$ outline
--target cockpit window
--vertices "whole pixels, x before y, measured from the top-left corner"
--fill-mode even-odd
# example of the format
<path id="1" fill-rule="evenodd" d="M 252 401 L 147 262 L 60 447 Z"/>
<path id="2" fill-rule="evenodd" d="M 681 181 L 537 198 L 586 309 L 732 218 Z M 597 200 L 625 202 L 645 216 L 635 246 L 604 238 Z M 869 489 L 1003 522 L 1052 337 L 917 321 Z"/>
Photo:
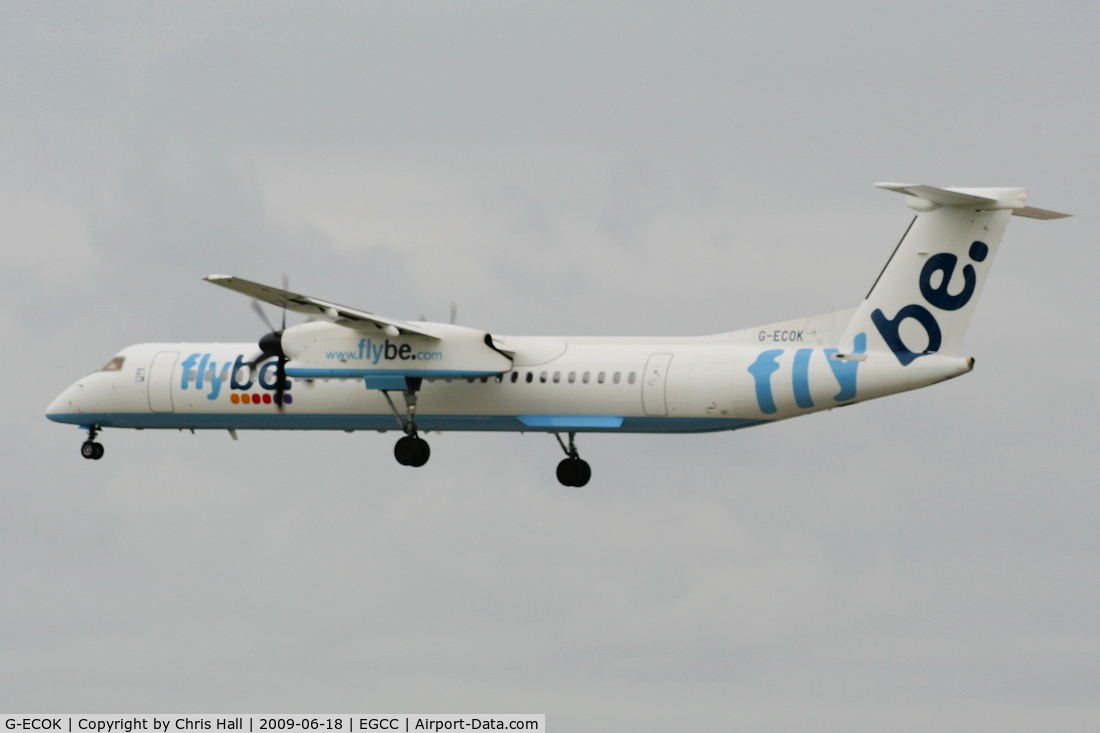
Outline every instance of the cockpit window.
<path id="1" fill-rule="evenodd" d="M 118 356 L 110 360 L 106 365 L 102 367 L 100 371 L 121 371 L 124 361 L 124 357 Z"/>

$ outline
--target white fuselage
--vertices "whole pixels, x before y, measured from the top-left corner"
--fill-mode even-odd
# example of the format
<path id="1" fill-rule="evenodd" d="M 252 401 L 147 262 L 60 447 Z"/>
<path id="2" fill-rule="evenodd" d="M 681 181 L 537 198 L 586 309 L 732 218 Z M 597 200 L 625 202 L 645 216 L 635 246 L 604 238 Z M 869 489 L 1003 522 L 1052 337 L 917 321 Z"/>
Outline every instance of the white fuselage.
<path id="1" fill-rule="evenodd" d="M 837 333 L 843 330 L 853 313 L 849 311 L 714 336 L 690 338 L 503 338 L 514 353 L 510 370 L 477 377 L 448 377 L 445 370 L 426 371 L 418 393 L 416 423 L 425 431 L 456 430 L 574 432 L 698 432 L 737 429 L 920 387 L 970 371 L 970 360 L 932 354 L 906 370 L 889 351 L 842 354 L 835 348 Z M 279 411 L 275 398 L 275 358 L 267 359 L 252 372 L 246 363 L 256 354 L 254 343 L 151 343 L 126 347 L 113 362 L 119 368 L 91 373 L 67 389 L 47 409 L 51 420 L 87 426 L 136 428 L 389 430 L 401 427 L 382 390 L 369 387 L 363 376 L 303 377 L 288 369 L 285 410 Z M 297 372 L 339 375 L 338 369 Z M 394 399 L 399 411 L 405 408 L 398 390 Z"/>

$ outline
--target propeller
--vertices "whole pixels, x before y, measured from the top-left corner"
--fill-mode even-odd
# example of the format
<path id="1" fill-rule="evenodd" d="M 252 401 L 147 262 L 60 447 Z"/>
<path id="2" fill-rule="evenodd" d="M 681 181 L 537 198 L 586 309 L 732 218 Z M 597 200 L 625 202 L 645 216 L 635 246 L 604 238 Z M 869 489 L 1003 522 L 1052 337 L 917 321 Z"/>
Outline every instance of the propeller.
<path id="1" fill-rule="evenodd" d="M 285 366 L 289 360 L 282 348 L 281 339 L 286 327 L 286 307 L 282 309 L 281 325 L 277 330 L 257 300 L 253 299 L 250 304 L 252 308 L 271 331 L 261 337 L 258 343 L 260 351 L 248 364 L 250 372 L 250 379 L 255 379 L 256 368 L 259 362 L 271 357 L 276 357 L 276 384 L 274 400 L 280 413 L 285 412 L 284 398 L 285 394 L 286 376 Z M 289 285 L 289 277 L 284 273 L 282 277 L 283 290 L 287 290 Z"/>
<path id="2" fill-rule="evenodd" d="M 269 328 L 273 333 L 277 330 L 271 322 L 257 300 L 253 299 L 251 301 L 251 307 Z"/>

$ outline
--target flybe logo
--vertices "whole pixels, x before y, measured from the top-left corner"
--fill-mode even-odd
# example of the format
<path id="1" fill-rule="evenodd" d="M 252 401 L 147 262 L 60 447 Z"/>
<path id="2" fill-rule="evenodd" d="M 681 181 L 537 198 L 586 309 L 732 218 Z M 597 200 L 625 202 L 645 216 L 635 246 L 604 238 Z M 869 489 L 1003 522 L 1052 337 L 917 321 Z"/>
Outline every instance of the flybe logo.
<path id="1" fill-rule="evenodd" d="M 443 359 L 443 351 L 418 351 L 414 352 L 410 344 L 394 344 L 387 339 L 380 343 L 375 343 L 370 337 L 359 340 L 357 351 L 326 351 L 326 358 L 343 361 L 353 360 L 360 361 L 368 361 L 376 366 L 381 360 L 392 361 L 398 360 L 403 361 L 437 361 Z"/>
<path id="2" fill-rule="evenodd" d="M 773 392 L 772 375 L 781 368 L 777 358 L 786 352 L 782 348 L 762 351 L 748 369 L 754 380 L 756 396 L 759 408 L 763 414 L 774 414 L 778 411 Z M 821 349 L 841 390 L 832 397 L 835 403 L 851 402 L 857 395 L 857 377 L 861 359 L 837 359 L 838 350 L 833 348 Z M 795 350 L 791 375 L 792 386 L 796 404 L 806 410 L 815 406 L 809 383 L 810 360 L 817 349 L 805 348 Z M 866 352 L 867 340 L 866 333 L 859 333 L 854 337 L 852 355 L 861 355 Z"/>
<path id="3" fill-rule="evenodd" d="M 276 362 L 272 361 L 263 364 L 258 370 L 254 379 L 244 356 L 239 354 L 232 363 L 227 361 L 220 364 L 212 359 L 212 354 L 193 353 L 181 362 L 181 370 L 180 389 L 210 390 L 206 396 L 208 400 L 217 400 L 223 387 L 227 385 L 229 390 L 244 391 L 260 389 L 273 392 L 277 388 Z M 261 394 L 255 396 L 243 395 L 233 400 L 234 402 L 257 403 L 271 403 L 270 395 Z M 284 384 L 284 390 L 290 390 L 292 382 L 288 378 Z M 284 401 L 288 404 L 292 402 L 291 396 L 287 394 Z"/>
<path id="4" fill-rule="evenodd" d="M 938 351 L 942 343 L 942 331 L 933 313 L 921 304 L 909 304 L 900 309 L 891 320 L 879 308 L 872 312 L 871 319 L 888 346 L 904 367 L 920 357 Z M 965 306 L 974 295 L 977 285 L 977 274 L 974 266 L 968 263 L 962 269 L 963 287 L 959 293 L 952 295 L 949 291 L 949 286 L 955 276 L 959 257 L 949 253 L 939 253 L 929 258 L 922 269 L 919 278 L 919 286 L 922 297 L 928 304 L 946 311 L 956 311 Z M 927 337 L 927 345 L 923 352 L 914 352 L 907 347 L 900 335 L 901 324 L 908 319 L 913 319 L 924 329 Z M 968 257 L 975 262 L 983 262 L 989 255 L 989 246 L 980 241 L 975 241 L 969 246 Z"/>

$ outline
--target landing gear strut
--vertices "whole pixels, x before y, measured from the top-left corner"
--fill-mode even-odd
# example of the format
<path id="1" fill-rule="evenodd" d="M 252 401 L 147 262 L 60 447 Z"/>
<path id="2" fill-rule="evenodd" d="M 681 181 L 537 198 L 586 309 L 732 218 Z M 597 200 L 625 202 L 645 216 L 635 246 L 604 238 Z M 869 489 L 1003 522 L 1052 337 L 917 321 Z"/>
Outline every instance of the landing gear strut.
<path id="1" fill-rule="evenodd" d="M 88 439 L 81 446 L 81 454 L 83 458 L 93 460 L 98 460 L 103 457 L 105 450 L 102 444 L 94 441 L 100 429 L 98 426 L 93 425 L 87 427 L 88 433 Z"/>
<path id="2" fill-rule="evenodd" d="M 403 391 L 406 408 L 406 417 L 402 417 L 387 390 L 383 390 L 383 394 L 395 416 L 405 436 L 398 440 L 394 448 L 394 456 L 399 464 L 414 467 L 420 467 L 426 464 L 430 457 L 430 446 L 425 440 L 419 437 L 415 421 L 417 398 L 416 393 L 420 386 L 421 378 L 407 378 L 408 387 Z"/>
<path id="3" fill-rule="evenodd" d="M 591 469 L 588 463 L 580 458 L 574 442 L 576 432 L 568 432 L 569 440 L 567 448 L 559 433 L 553 433 L 567 457 L 558 464 L 556 474 L 559 481 L 563 486 L 582 487 L 588 483 L 591 477 Z"/>

